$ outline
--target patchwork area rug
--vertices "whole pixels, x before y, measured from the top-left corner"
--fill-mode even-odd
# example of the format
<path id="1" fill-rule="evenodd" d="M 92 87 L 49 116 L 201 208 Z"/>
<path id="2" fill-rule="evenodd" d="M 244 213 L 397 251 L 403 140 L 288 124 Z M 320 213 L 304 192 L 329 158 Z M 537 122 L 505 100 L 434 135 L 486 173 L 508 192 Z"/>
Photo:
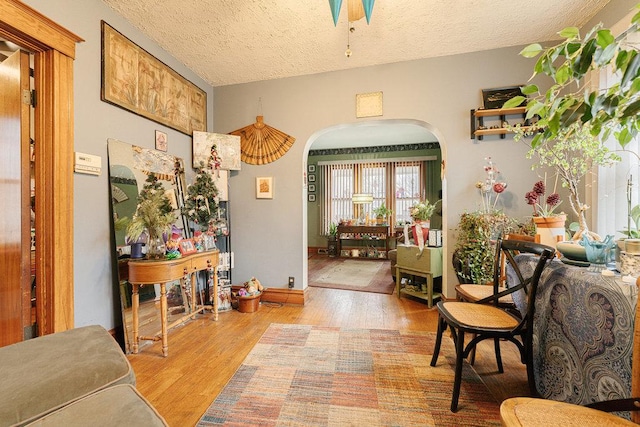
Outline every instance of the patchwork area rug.
<path id="1" fill-rule="evenodd" d="M 360 260 L 347 260 L 337 263 L 333 263 L 323 268 L 317 272 L 309 274 L 309 286 L 361 291 L 379 293 L 392 294 L 395 288 L 395 285 L 389 272 L 389 262 L 382 261 Z"/>
<path id="2" fill-rule="evenodd" d="M 271 324 L 223 390 L 199 421 L 198 426 L 229 425 L 298 426 L 499 426 L 499 406 L 473 369 L 465 362 L 458 413 L 449 411 L 454 372 L 454 349 L 451 340 L 443 340 L 437 368 L 429 366 L 436 333 L 420 332 L 404 332 L 392 330 L 347 329 L 301 325 Z"/>

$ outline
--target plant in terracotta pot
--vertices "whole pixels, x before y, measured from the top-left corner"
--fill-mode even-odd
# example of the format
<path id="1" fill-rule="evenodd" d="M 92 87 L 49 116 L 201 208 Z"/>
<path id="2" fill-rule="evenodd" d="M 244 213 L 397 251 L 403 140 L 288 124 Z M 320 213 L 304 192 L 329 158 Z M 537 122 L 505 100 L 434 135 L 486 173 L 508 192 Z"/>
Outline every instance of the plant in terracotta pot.
<path id="1" fill-rule="evenodd" d="M 386 224 L 390 215 L 392 214 L 392 210 L 388 209 L 385 204 L 384 201 L 380 206 L 374 209 L 373 208 L 373 212 L 376 216 L 376 217 L 378 224 Z"/>
<path id="2" fill-rule="evenodd" d="M 578 219 L 579 229 L 572 238 L 580 241 L 582 234 L 600 240 L 598 235 L 589 231 L 584 214 L 589 207 L 580 200 L 579 185 L 584 175 L 595 165 L 608 166 L 621 159 L 604 145 L 609 136 L 615 138 L 622 150 L 639 133 L 640 126 L 640 55 L 635 45 L 627 40 L 630 35 L 639 31 L 640 13 L 636 13 L 631 22 L 634 26 L 617 40 L 609 29 L 603 28 L 601 24 L 595 26 L 582 37 L 578 28 L 568 27 L 558 33 L 564 40 L 557 45 L 545 48 L 536 43 L 525 47 L 520 54 L 528 58 L 537 58 L 532 78 L 543 74 L 553 79 L 550 86 L 544 93 L 536 84 L 530 84 L 522 88 L 523 96 L 515 97 L 505 103 L 504 108 L 514 107 L 526 102 L 526 120 L 538 119 L 534 125 L 527 128 L 515 126 L 516 139 L 531 135 L 529 157 L 538 156 L 538 165 L 553 167 L 558 171 L 563 185 L 568 188 L 570 195 L 569 202 Z M 621 79 L 606 89 L 594 88 L 589 77 L 609 68 Z"/>
<path id="3" fill-rule="evenodd" d="M 555 211 L 561 203 L 560 197 L 556 190 L 555 185 L 553 192 L 545 197 L 546 189 L 546 179 L 538 181 L 534 184 L 532 189 L 525 194 L 525 199 L 529 205 L 533 206 L 533 214 L 532 219 L 537 228 L 541 243 L 555 247 L 557 240 L 565 240 L 565 229 L 566 215 L 564 212 L 556 213 Z"/>
<path id="4" fill-rule="evenodd" d="M 595 232 L 589 230 L 586 220 L 585 212 L 589 209 L 588 205 L 582 201 L 580 188 L 582 179 L 590 172 L 593 165 L 609 166 L 619 161 L 620 157 L 609 149 L 590 133 L 587 126 L 581 126 L 575 123 L 572 128 L 560 134 L 559 139 L 542 141 L 537 146 L 531 141 L 527 158 L 538 158 L 532 168 L 551 167 L 555 169 L 559 176 L 563 186 L 569 190 L 569 203 L 579 223 L 579 229 L 573 236 L 573 240 L 577 241 L 582 239 L 582 235 L 586 234 L 590 239 L 601 240 Z M 516 133 L 515 140 L 519 141 L 524 136 L 530 135 L 530 130 L 522 133 Z"/>

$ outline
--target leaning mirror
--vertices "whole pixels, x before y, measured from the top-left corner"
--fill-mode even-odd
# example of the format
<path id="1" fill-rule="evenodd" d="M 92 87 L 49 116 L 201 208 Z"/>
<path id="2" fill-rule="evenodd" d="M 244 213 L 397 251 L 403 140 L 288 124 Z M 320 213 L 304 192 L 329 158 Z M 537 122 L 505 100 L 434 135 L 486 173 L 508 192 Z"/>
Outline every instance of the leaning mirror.
<path id="1" fill-rule="evenodd" d="M 185 180 L 184 175 L 184 163 L 182 159 L 160 151 L 140 147 L 112 139 L 108 139 L 108 154 L 111 194 L 112 228 L 114 232 L 115 254 L 118 264 L 118 279 L 125 348 L 126 353 L 130 353 L 132 341 L 131 285 L 128 281 L 128 261 L 133 255 L 126 234 L 126 225 L 136 211 L 138 196 L 148 176 L 153 173 L 162 184 L 171 203 L 177 220 L 174 225 L 184 237 L 189 237 L 187 223 L 180 210 L 184 203 Z M 160 294 L 159 285 L 154 286 L 141 286 L 139 293 L 140 297 L 139 320 L 140 335 L 147 336 L 159 335 L 161 327 L 158 307 Z M 182 288 L 179 282 L 167 283 L 168 313 L 169 323 L 172 316 L 181 317 L 184 311 Z M 140 341 L 140 347 L 150 343 L 150 341 Z"/>

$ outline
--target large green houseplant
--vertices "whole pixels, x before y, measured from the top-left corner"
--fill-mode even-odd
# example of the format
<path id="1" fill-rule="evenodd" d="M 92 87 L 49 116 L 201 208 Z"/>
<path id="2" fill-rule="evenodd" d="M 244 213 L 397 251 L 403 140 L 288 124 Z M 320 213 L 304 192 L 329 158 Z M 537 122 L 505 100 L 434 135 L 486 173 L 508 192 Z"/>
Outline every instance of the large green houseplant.
<path id="1" fill-rule="evenodd" d="M 492 280 L 496 239 L 509 233 L 535 235 L 535 229 L 532 223 L 522 224 L 515 218 L 511 217 L 498 208 L 498 199 L 507 187 L 507 183 L 503 178 L 497 166 L 490 157 L 486 157 L 483 169 L 486 175 L 484 180 L 475 183 L 475 187 L 478 191 L 481 198 L 481 207 L 476 211 L 463 213 L 455 230 L 456 242 L 452 258 L 453 266 L 460 283 L 474 283 L 483 284 Z"/>
<path id="2" fill-rule="evenodd" d="M 475 283 L 482 284 L 490 282 L 493 278 L 493 268 L 495 249 L 495 242 L 497 238 L 510 233 L 531 235 L 535 234 L 531 223 L 524 224 L 500 211 L 487 212 L 481 211 L 477 211 L 462 214 L 458 225 L 455 231 L 457 237 L 452 259 L 454 269 L 460 283 Z"/>
<path id="3" fill-rule="evenodd" d="M 627 42 L 627 37 L 638 30 L 640 11 L 632 18 L 630 30 L 617 40 L 609 30 L 597 25 L 581 37 L 578 29 L 574 27 L 565 28 L 558 34 L 565 40 L 554 46 L 545 49 L 539 44 L 531 44 L 521 51 L 521 55 L 528 58 L 537 58 L 532 78 L 542 74 L 549 77 L 554 81 L 544 93 L 536 84 L 530 84 L 522 88 L 523 96 L 517 96 L 505 103 L 504 108 L 516 107 L 526 101 L 526 119 L 538 119 L 530 128 L 515 127 L 516 139 L 531 135 L 529 157 L 537 157 L 539 166 L 547 166 L 555 168 L 570 193 L 570 204 L 580 223 L 579 231 L 573 235 L 575 240 L 580 239 L 584 233 L 593 238 L 599 237 L 588 230 L 584 213 L 589 207 L 580 200 L 579 185 L 580 181 L 593 165 L 611 165 L 620 159 L 616 153 L 610 151 L 603 142 L 612 135 L 623 149 L 640 130 L 640 55 L 636 47 Z M 605 90 L 591 87 L 589 77 L 600 71 L 609 68 L 621 78 Z"/>

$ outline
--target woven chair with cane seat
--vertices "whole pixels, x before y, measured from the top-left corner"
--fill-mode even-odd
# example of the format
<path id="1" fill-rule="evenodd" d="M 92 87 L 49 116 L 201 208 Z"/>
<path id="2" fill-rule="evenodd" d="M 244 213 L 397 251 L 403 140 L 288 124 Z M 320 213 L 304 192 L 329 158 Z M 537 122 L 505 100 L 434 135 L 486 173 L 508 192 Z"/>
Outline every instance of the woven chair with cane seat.
<path id="1" fill-rule="evenodd" d="M 506 261 L 506 257 L 501 252 L 500 247 L 496 245 L 496 252 L 494 260 L 494 269 L 499 265 L 500 269 L 500 280 L 484 284 L 458 284 L 455 288 L 457 300 L 471 302 L 477 302 L 481 300 L 491 302 L 491 297 L 498 294 L 502 295 L 498 300 L 498 305 L 502 307 L 511 309 L 515 308 L 514 302 L 512 296 L 513 290 L 509 291 L 505 273 Z M 510 233 L 504 236 L 504 240 L 519 240 L 540 243 L 540 235 L 534 236 Z M 499 340 L 496 338 L 495 343 L 497 358 L 498 372 L 504 373 L 499 351 Z M 474 366 L 475 360 L 475 349 L 473 349 L 469 355 L 469 363 Z M 519 277 L 519 283 L 522 283 L 522 277 Z M 493 271 L 494 277 L 497 272 Z M 520 272 L 516 271 L 517 275 Z"/>
<path id="2" fill-rule="evenodd" d="M 456 412 L 460 393 L 463 361 L 481 340 L 494 339 L 497 363 L 501 366 L 499 339 L 513 342 L 520 352 L 522 363 L 526 364 L 529 387 L 534 391 L 533 374 L 532 341 L 532 327 L 535 297 L 540 277 L 549 260 L 555 256 L 555 249 L 538 243 L 516 240 L 505 240 L 499 239 L 497 243 L 497 260 L 504 255 L 507 268 L 515 272 L 521 282 L 504 292 L 524 292 L 524 306 L 520 308 L 519 316 L 498 305 L 499 298 L 504 296 L 500 293 L 475 302 L 453 301 L 439 301 L 436 306 L 439 314 L 437 334 L 431 365 L 436 366 L 444 332 L 448 327 L 451 331 L 455 345 L 456 357 L 454 384 L 450 411 Z M 524 277 L 514 257 L 529 254 L 539 256 L 531 276 Z M 494 267 L 494 285 L 500 280 L 502 274 L 499 260 Z M 465 346 L 465 334 L 473 337 Z"/>
<path id="3" fill-rule="evenodd" d="M 500 409 L 500 414 L 503 426 L 516 426 L 520 427 L 535 426 L 603 426 L 632 426 L 640 424 L 640 304 L 636 303 L 631 370 L 631 398 L 603 401 L 584 406 L 568 403 L 538 398 L 522 397 L 510 398 L 502 402 Z M 609 412 L 626 412 L 630 411 L 632 422 Z M 640 288 L 640 277 L 636 281 L 636 286 Z"/>

